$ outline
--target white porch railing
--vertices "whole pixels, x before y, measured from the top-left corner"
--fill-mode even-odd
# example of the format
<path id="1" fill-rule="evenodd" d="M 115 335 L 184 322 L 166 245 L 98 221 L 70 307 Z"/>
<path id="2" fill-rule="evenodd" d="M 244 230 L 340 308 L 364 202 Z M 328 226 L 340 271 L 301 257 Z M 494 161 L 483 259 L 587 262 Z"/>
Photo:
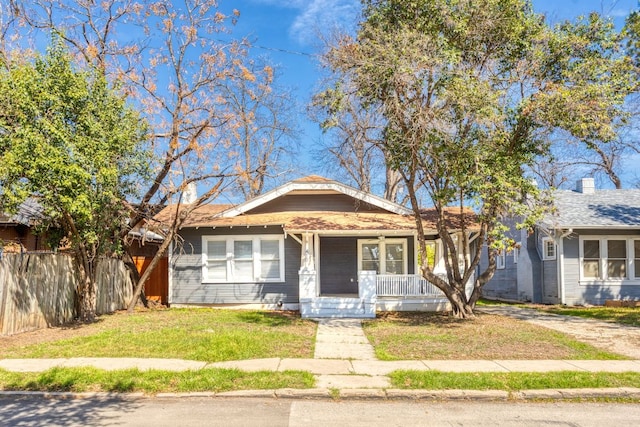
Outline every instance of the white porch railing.
<path id="1" fill-rule="evenodd" d="M 378 274 L 376 277 L 377 296 L 401 297 L 410 296 L 444 297 L 444 293 L 434 285 L 419 275 L 414 275 Z M 439 275 L 442 279 L 446 280 L 446 275 Z"/>

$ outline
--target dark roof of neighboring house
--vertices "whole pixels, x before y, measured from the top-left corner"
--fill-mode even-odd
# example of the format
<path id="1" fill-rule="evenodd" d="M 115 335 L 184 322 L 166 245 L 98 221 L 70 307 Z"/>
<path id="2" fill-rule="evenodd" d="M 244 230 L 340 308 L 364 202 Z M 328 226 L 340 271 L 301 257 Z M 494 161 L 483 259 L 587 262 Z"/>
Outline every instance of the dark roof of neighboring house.
<path id="1" fill-rule="evenodd" d="M 20 224 L 29 226 L 34 225 L 35 222 L 43 218 L 43 211 L 42 207 L 35 197 L 30 197 L 20 204 L 16 213 L 14 214 L 4 212 L 0 212 L 0 223 L 9 224 Z"/>
<path id="2" fill-rule="evenodd" d="M 548 215 L 543 221 L 543 226 L 551 228 L 640 228 L 640 190 L 627 189 L 623 190 L 597 190 L 592 193 L 582 193 L 577 191 L 559 190 L 554 193 L 554 212 Z"/>

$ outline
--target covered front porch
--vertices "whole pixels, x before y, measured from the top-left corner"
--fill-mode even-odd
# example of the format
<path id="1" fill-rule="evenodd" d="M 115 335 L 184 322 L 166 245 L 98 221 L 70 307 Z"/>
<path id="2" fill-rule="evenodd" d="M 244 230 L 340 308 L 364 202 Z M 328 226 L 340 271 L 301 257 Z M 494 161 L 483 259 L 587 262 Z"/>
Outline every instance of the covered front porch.
<path id="1" fill-rule="evenodd" d="M 301 261 L 301 268 L 299 272 L 299 300 L 301 316 L 308 318 L 374 318 L 377 311 L 399 311 L 403 310 L 434 311 L 447 309 L 449 305 L 447 298 L 438 288 L 417 274 L 417 260 L 415 236 L 406 234 L 373 236 L 364 234 L 350 236 L 313 233 L 303 233 L 299 241 L 302 246 Z"/>

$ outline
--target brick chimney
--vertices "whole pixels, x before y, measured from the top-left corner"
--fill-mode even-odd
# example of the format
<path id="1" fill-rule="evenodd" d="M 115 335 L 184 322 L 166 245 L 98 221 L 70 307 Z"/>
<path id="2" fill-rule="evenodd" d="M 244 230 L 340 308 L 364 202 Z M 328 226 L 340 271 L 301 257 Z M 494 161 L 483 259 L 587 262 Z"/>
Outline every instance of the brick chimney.
<path id="1" fill-rule="evenodd" d="M 576 191 L 583 194 L 591 194 L 595 193 L 595 183 L 593 178 L 583 178 L 579 180 L 578 180 L 576 184 Z"/>

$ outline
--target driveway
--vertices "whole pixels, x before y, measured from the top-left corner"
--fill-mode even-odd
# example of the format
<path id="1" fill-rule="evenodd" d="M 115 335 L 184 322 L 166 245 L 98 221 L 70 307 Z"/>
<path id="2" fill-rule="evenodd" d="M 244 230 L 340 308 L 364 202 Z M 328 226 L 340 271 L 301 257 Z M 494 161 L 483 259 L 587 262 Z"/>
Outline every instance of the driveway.
<path id="1" fill-rule="evenodd" d="M 546 313 L 533 309 L 515 306 L 484 306 L 477 308 L 478 312 L 512 317 L 551 329 L 566 333 L 581 341 L 602 349 L 630 357 L 634 359 L 640 359 L 640 328 L 621 324 L 600 321 L 572 316 L 568 316 Z"/>

